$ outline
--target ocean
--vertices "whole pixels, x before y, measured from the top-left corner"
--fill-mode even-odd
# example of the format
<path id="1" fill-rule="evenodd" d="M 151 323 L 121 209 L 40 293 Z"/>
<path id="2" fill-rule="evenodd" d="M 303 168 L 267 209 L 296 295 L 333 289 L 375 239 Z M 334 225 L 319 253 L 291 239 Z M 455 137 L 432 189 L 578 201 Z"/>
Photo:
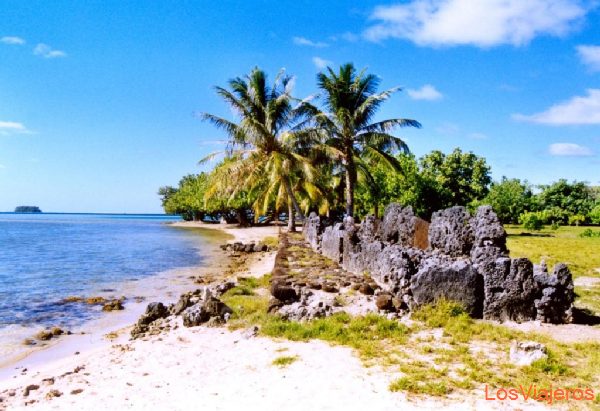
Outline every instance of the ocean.
<path id="1" fill-rule="evenodd" d="M 63 303 L 64 298 L 71 296 L 87 297 L 94 296 L 134 298 L 153 285 L 157 289 L 167 289 L 170 273 L 189 267 L 198 267 L 206 256 L 203 251 L 210 238 L 197 230 L 189 230 L 170 226 L 165 223 L 181 220 L 177 217 L 160 215 L 45 214 L 24 214 L 0 213 L 0 341 L 3 345 L 21 343 L 15 340 L 42 328 L 54 326 L 70 329 L 106 314 L 102 312 L 100 306 L 81 303 Z M 164 282 L 157 286 L 155 278 L 162 278 Z"/>

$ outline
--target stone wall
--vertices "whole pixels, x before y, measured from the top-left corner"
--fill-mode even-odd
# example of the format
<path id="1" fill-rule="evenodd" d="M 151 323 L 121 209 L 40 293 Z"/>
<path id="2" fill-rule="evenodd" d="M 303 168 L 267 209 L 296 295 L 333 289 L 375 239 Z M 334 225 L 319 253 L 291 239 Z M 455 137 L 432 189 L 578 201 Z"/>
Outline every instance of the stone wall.
<path id="1" fill-rule="evenodd" d="M 347 218 L 341 223 L 325 226 L 324 221 L 314 213 L 306 219 L 304 227 L 305 238 L 314 250 L 339 263 L 346 270 L 359 274 L 368 273 L 382 288 L 382 292 L 390 293 L 401 303 L 401 307 L 406 310 L 444 298 L 462 303 L 472 316 L 485 319 L 522 321 L 535 320 L 552 323 L 570 322 L 574 294 L 572 277 L 566 265 L 558 264 L 551 275 L 544 266 L 535 266 L 527 259 L 510 259 L 506 246 L 506 232 L 489 205 L 480 207 L 472 217 L 464 207 L 455 207 L 435 212 L 430 223 L 415 216 L 411 207 L 403 207 L 398 204 L 389 204 L 381 221 L 369 215 L 361 224 L 356 224 L 352 218 Z"/>

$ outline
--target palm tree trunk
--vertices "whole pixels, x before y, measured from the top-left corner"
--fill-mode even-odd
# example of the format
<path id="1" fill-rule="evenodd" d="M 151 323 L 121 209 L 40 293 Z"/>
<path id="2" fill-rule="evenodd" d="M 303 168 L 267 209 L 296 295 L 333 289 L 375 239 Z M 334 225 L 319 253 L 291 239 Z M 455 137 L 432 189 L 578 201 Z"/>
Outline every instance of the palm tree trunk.
<path id="1" fill-rule="evenodd" d="M 288 231 L 290 232 L 294 232 L 296 231 L 295 220 L 295 213 L 293 203 L 289 198 L 288 201 Z"/>
<path id="2" fill-rule="evenodd" d="M 302 211 L 299 206 L 291 187 L 289 180 L 285 179 L 284 184 L 287 194 L 289 199 L 293 205 L 293 207 L 298 215 L 299 215 L 301 219 L 304 219 L 304 215 Z"/>
<path id="3" fill-rule="evenodd" d="M 346 179 L 346 212 L 347 216 L 353 216 L 354 210 L 354 193 L 356 181 L 357 174 L 353 156 L 351 152 L 346 154 L 346 171 L 345 175 Z"/>
<path id="4" fill-rule="evenodd" d="M 374 206 L 374 214 L 375 218 L 378 218 L 379 216 L 379 203 L 376 199 L 375 201 Z"/>

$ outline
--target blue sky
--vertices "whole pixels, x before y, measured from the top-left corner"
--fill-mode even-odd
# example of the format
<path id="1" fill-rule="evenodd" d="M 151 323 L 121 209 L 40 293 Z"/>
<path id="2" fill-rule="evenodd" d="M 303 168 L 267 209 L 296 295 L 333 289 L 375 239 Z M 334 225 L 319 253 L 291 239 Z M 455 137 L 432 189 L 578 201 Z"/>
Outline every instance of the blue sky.
<path id="1" fill-rule="evenodd" d="M 404 137 L 417 157 L 437 148 L 447 153 L 457 146 L 488 158 L 495 180 L 504 175 L 540 184 L 563 178 L 600 184 L 600 5 L 595 2 L 568 0 L 415 0 L 399 2 L 220 1 L 62 1 L 2 0 L 0 8 L 0 211 L 9 211 L 18 205 L 39 205 L 44 211 L 105 212 L 161 212 L 157 187 L 176 184 L 182 175 L 201 171 L 196 161 L 218 148 L 223 134 L 193 116 L 197 111 L 233 116 L 211 88 L 259 66 L 273 75 L 282 67 L 296 77 L 295 95 L 302 98 L 315 92 L 315 74 L 325 66 L 351 62 L 382 77 L 382 88 L 403 87 L 381 110 L 380 117 L 417 118 L 424 126 L 419 130 L 398 129 L 396 135 Z"/>

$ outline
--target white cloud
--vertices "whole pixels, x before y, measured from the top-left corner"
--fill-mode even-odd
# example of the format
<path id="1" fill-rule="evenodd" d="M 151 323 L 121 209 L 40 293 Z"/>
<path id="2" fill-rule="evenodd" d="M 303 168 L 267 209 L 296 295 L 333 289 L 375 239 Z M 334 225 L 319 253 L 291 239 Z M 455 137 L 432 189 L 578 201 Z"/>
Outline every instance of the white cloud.
<path id="1" fill-rule="evenodd" d="M 9 121 L 0 121 L 0 135 L 17 134 L 27 134 L 31 133 L 22 123 Z"/>
<path id="2" fill-rule="evenodd" d="M 433 101 L 442 99 L 443 95 L 433 86 L 428 83 L 419 89 L 408 89 L 407 92 L 410 97 L 415 100 L 422 100 Z"/>
<path id="3" fill-rule="evenodd" d="M 328 47 L 328 44 L 323 42 L 315 42 L 303 37 L 293 37 L 292 40 L 294 44 L 301 46 L 306 46 L 320 48 Z"/>
<path id="4" fill-rule="evenodd" d="M 550 155 L 557 156 L 591 156 L 594 154 L 592 150 L 587 147 L 583 146 L 573 143 L 554 143 L 549 146 L 548 151 Z"/>
<path id="5" fill-rule="evenodd" d="M 7 36 L 0 38 L 0 42 L 11 45 L 22 45 L 26 43 L 27 42 L 23 39 L 19 37 L 13 36 Z"/>
<path id="6" fill-rule="evenodd" d="M 316 56 L 312 58 L 312 60 L 313 64 L 320 70 L 324 69 L 328 66 L 334 65 L 333 64 L 333 62 L 329 60 L 327 60 Z"/>
<path id="7" fill-rule="evenodd" d="M 577 49 L 578 54 L 582 62 L 589 67 L 592 71 L 600 71 L 600 46 L 584 45 L 579 45 Z"/>
<path id="8" fill-rule="evenodd" d="M 529 43 L 534 38 L 540 35 L 562 36 L 573 30 L 589 10 L 581 3 L 586 0 L 411 0 L 410 3 L 376 7 L 370 17 L 375 23 L 363 33 L 365 39 L 376 42 L 390 38 L 406 39 L 423 46 L 439 46 L 472 45 L 483 47 L 490 47 L 502 44 L 509 44 L 517 46 Z"/>
<path id="9" fill-rule="evenodd" d="M 48 45 L 41 43 L 36 45 L 33 51 L 34 54 L 45 58 L 53 58 L 66 57 L 67 54 L 63 51 L 54 49 Z"/>
<path id="10" fill-rule="evenodd" d="M 600 124 L 600 89 L 587 89 L 587 96 L 576 96 L 567 101 L 562 102 L 554 105 L 540 113 L 530 115 L 514 114 L 513 118 L 520 121 L 525 121 L 534 123 L 558 126 L 565 125 L 587 125 Z"/>

